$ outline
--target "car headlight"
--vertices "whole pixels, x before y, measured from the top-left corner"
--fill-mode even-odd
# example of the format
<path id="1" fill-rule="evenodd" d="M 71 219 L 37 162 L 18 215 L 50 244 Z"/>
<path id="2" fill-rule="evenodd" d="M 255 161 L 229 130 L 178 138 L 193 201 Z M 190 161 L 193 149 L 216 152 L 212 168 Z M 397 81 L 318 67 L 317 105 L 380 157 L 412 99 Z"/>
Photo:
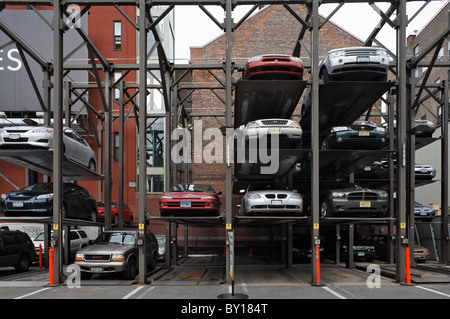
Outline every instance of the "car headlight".
<path id="1" fill-rule="evenodd" d="M 77 253 L 75 256 L 75 260 L 78 261 L 85 261 L 84 254 L 80 253 Z"/>
<path id="2" fill-rule="evenodd" d="M 216 199 L 212 196 L 202 196 L 201 199 Z"/>
<path id="3" fill-rule="evenodd" d="M 335 58 L 345 56 L 345 51 L 343 50 L 337 50 L 339 51 L 332 52 L 330 53 L 330 57 Z"/>
<path id="4" fill-rule="evenodd" d="M 374 131 L 385 132 L 386 132 L 386 129 L 382 127 L 378 127 L 374 129 L 376 130 Z"/>
<path id="5" fill-rule="evenodd" d="M 296 57 L 291 57 L 291 59 L 292 61 L 302 63 L 302 60 L 300 58 Z"/>
<path id="6" fill-rule="evenodd" d="M 379 192 L 379 197 L 385 199 L 383 198 L 388 198 L 388 193 L 386 192 Z"/>
<path id="7" fill-rule="evenodd" d="M 36 199 L 48 199 L 53 198 L 53 193 L 48 193 L 50 194 L 42 194 L 36 197 Z"/>
<path id="8" fill-rule="evenodd" d="M 53 131 L 53 129 L 49 128 L 35 128 L 37 129 L 33 129 L 32 132 L 33 133 L 52 133 Z"/>
<path id="9" fill-rule="evenodd" d="M 161 194 L 160 199 L 172 199 L 172 197 L 167 195 L 162 195 Z"/>
<path id="10" fill-rule="evenodd" d="M 7 198 L 7 194 L 3 193 L 5 194 L 1 194 L 1 199 L 3 200 Z"/>
<path id="11" fill-rule="evenodd" d="M 331 132 L 335 132 L 348 130 L 348 127 L 344 126 L 337 126 L 339 127 L 335 127 L 331 128 Z"/>
<path id="12" fill-rule="evenodd" d="M 299 128 L 301 127 L 299 123 L 296 121 L 292 121 L 289 126 L 291 128 Z"/>
<path id="13" fill-rule="evenodd" d="M 292 194 L 291 197 L 293 199 L 300 199 L 303 197 L 299 194 Z"/>
<path id="14" fill-rule="evenodd" d="M 335 198 L 343 198 L 347 195 L 345 193 L 341 192 L 332 192 L 332 197 Z"/>
<path id="15" fill-rule="evenodd" d="M 245 195 L 247 196 L 246 197 L 250 199 L 257 199 L 262 197 L 258 194 L 250 193 L 249 193 Z"/>
<path id="16" fill-rule="evenodd" d="M 111 261 L 121 262 L 125 261 L 125 258 L 123 254 L 112 254 L 111 259 Z"/>
<path id="17" fill-rule="evenodd" d="M 260 128 L 260 126 L 257 122 L 251 121 L 253 122 L 250 122 L 246 125 L 247 129 L 254 128 Z"/>
<path id="18" fill-rule="evenodd" d="M 247 60 L 248 63 L 254 62 L 262 59 L 264 57 L 260 56 L 254 56 L 256 57 L 252 57 Z"/>
<path id="19" fill-rule="evenodd" d="M 386 50 L 380 49 L 376 51 L 376 55 L 381 56 L 386 56 L 388 55 Z"/>

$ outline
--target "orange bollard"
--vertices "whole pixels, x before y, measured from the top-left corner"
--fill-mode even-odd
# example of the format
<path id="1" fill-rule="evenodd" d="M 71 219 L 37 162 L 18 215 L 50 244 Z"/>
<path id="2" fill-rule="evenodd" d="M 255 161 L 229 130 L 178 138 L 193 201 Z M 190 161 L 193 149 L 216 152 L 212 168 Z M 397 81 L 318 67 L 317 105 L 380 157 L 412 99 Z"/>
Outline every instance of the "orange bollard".
<path id="1" fill-rule="evenodd" d="M 42 270 L 42 246 L 40 243 L 39 248 L 39 269 Z"/>
<path id="2" fill-rule="evenodd" d="M 53 267 L 53 251 L 51 247 L 49 249 L 49 274 L 50 286 L 53 286 L 54 284 Z"/>
<path id="3" fill-rule="evenodd" d="M 316 257 L 315 255 L 316 261 L 316 265 L 315 263 L 316 271 L 316 285 L 320 286 L 321 285 L 320 282 L 320 246 L 318 245 L 316 245 Z"/>
<path id="4" fill-rule="evenodd" d="M 405 252 L 405 259 L 406 277 L 406 284 L 410 285 L 411 283 L 410 265 L 410 248 L 408 247 L 406 247 Z"/>

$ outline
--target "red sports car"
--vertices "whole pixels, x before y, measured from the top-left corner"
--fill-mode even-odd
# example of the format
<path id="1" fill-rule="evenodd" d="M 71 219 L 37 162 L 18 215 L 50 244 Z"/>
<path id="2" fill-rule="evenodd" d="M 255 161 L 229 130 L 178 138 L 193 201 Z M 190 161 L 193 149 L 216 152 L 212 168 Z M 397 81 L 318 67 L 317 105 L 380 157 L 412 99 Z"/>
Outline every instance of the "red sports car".
<path id="1" fill-rule="evenodd" d="M 218 195 L 221 195 L 221 192 L 216 192 L 210 185 L 198 184 L 179 184 L 171 189 L 171 191 L 163 193 L 160 197 L 159 202 L 161 216 L 165 217 L 172 216 L 196 216 L 200 215 L 202 216 L 209 215 L 218 216 L 220 212 L 220 200 Z"/>
<path id="2" fill-rule="evenodd" d="M 304 67 L 301 59 L 293 56 L 277 54 L 256 56 L 251 58 L 246 62 L 244 70 L 244 79 L 266 79 L 289 80 L 302 80 L 303 76 Z"/>
<path id="3" fill-rule="evenodd" d="M 123 219 L 124 223 L 131 225 L 133 224 L 133 211 L 131 211 L 127 204 L 123 203 Z M 118 224 L 119 214 L 119 206 L 118 202 L 111 202 L 111 220 L 113 225 Z M 104 202 L 98 202 L 97 204 L 97 208 L 98 212 L 97 219 L 99 221 L 104 221 L 104 214 L 105 206 Z"/>

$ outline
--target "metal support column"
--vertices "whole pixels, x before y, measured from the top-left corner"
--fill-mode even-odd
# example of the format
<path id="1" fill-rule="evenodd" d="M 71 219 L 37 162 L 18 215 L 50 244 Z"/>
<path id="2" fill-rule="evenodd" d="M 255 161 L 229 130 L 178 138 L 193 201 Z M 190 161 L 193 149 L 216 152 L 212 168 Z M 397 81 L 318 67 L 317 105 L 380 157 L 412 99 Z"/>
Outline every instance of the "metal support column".
<path id="1" fill-rule="evenodd" d="M 141 244 L 139 247 L 139 284 L 145 284 L 147 275 L 146 258 L 146 238 L 145 234 L 146 226 L 147 194 L 147 162 L 146 158 L 147 152 L 146 146 L 147 108 L 147 72 L 146 68 L 147 62 L 147 25 L 146 18 L 148 9 L 145 0 L 139 0 L 139 16 L 138 21 L 139 43 L 139 76 L 138 80 L 139 84 L 139 168 L 139 229 L 142 239 Z"/>
<path id="2" fill-rule="evenodd" d="M 448 263 L 448 244 L 449 240 L 448 219 L 448 213 L 449 201 L 448 197 L 449 191 L 449 135 L 448 129 L 449 121 L 449 94 L 448 92 L 449 88 L 450 70 L 448 79 L 444 81 L 443 104 L 441 108 L 442 110 L 441 132 L 442 136 L 441 143 L 442 143 L 441 150 L 441 216 L 442 220 L 441 229 L 441 263 L 446 264 Z"/>
<path id="3" fill-rule="evenodd" d="M 120 80 L 119 87 L 120 92 L 118 101 L 119 107 L 119 140 L 118 159 L 119 163 L 118 190 L 118 206 L 119 212 L 118 227 L 123 229 L 124 224 L 123 220 L 124 198 L 124 131 L 125 127 L 124 92 L 124 82 Z"/>
<path id="4" fill-rule="evenodd" d="M 312 163 L 311 186 L 312 197 L 311 210 L 312 214 L 311 245 L 311 249 L 313 257 L 316 250 L 316 240 L 319 240 L 319 211 L 320 207 L 319 198 L 319 72 L 318 68 L 319 60 L 319 15 L 318 10 L 319 4 L 319 0 L 312 0 L 312 20 L 311 43 L 311 64 L 312 94 L 312 121 L 311 125 L 312 129 L 311 141 L 312 149 L 311 159 Z M 317 283 L 316 258 L 312 257 L 311 259 L 312 263 L 312 277 L 311 282 L 313 285 Z"/>
<path id="5" fill-rule="evenodd" d="M 104 184 L 104 214 L 105 230 L 112 230 L 111 221 L 111 207 L 112 169 L 112 144 L 111 140 L 112 134 L 112 124 L 113 120 L 112 113 L 112 72 L 106 69 L 105 73 L 104 86 L 104 95 L 106 104 L 104 126 L 105 126 L 104 143 L 104 161 L 105 167 Z"/>
<path id="6" fill-rule="evenodd" d="M 231 54 L 232 50 L 232 31 L 233 27 L 232 10 L 232 0 L 226 0 L 225 12 L 225 29 L 226 37 L 225 60 L 225 75 L 226 79 L 225 83 L 226 105 L 225 117 L 226 123 L 226 127 L 232 127 L 232 66 Z M 226 225 L 225 236 L 227 236 L 227 231 L 232 230 L 232 188 L 233 190 L 232 181 L 231 150 L 231 145 L 228 144 L 233 142 L 232 135 L 230 139 L 227 132 L 226 139 L 226 156 L 227 160 L 226 167 L 226 210 L 225 221 Z M 230 250 L 227 244 L 226 273 L 228 274 L 230 270 Z M 230 283 L 231 279 L 227 276 L 227 282 Z"/>
<path id="7" fill-rule="evenodd" d="M 409 84 L 407 88 L 407 103 L 408 107 L 406 113 L 407 117 L 406 124 L 406 129 L 408 133 L 407 137 L 407 174 L 406 178 L 407 182 L 406 207 L 407 230 L 408 246 L 411 252 L 414 252 L 415 230 L 415 214 L 414 210 L 415 202 L 415 150 L 416 137 L 413 131 L 412 131 L 415 125 L 415 110 L 411 107 L 415 97 L 415 91 L 416 81 L 414 69 L 409 69 L 407 75 L 409 78 Z M 414 265 L 414 254 L 410 253 L 410 265 Z"/>
<path id="8" fill-rule="evenodd" d="M 62 197 L 63 177 L 62 165 L 63 159 L 63 121 L 62 117 L 63 95 L 63 51 L 62 6 L 59 1 L 55 1 L 53 5 L 53 57 L 54 67 L 53 80 L 54 84 L 53 91 L 53 105 L 54 123 L 53 128 L 54 130 L 53 153 L 53 241 L 54 245 L 53 250 L 54 257 L 53 274 L 55 284 L 61 284 L 62 274 L 62 217 L 63 201 Z"/>
<path id="9" fill-rule="evenodd" d="M 397 135 L 397 161 L 396 165 L 397 175 L 397 186 L 396 190 L 397 200 L 397 238 L 396 249 L 397 253 L 396 272 L 396 282 L 404 283 L 406 278 L 405 259 L 405 250 L 407 241 L 406 224 L 406 197 L 407 193 L 406 176 L 406 160 L 407 144 L 406 135 L 407 113 L 407 105 L 406 88 L 407 84 L 406 71 L 406 25 L 407 21 L 406 10 L 406 0 L 398 0 L 397 15 L 398 20 L 397 33 L 397 73 L 398 79 L 397 102 L 397 119 L 396 123 Z"/>

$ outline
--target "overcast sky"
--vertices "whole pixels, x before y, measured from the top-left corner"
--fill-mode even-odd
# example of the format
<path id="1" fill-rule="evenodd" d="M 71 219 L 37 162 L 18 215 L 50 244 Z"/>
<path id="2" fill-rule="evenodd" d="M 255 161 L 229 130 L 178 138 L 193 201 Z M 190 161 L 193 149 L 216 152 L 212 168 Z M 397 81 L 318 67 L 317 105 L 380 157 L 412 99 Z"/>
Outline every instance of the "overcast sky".
<path id="1" fill-rule="evenodd" d="M 205 14 L 196 6 L 177 6 L 175 9 L 175 24 L 176 40 L 175 45 L 176 63 L 186 63 L 189 58 L 189 47 L 201 47 L 223 34 L 223 31 L 212 22 L 209 17 Z M 331 21 L 363 41 L 365 41 L 381 18 L 369 4 L 363 3 L 357 4 L 344 4 L 333 17 Z M 439 11 L 449 1 L 443 0 L 432 0 L 425 8 L 408 26 L 407 31 L 408 35 L 421 30 Z M 395 53 L 395 32 L 390 26 L 386 25 L 378 37 L 376 38 Z M 426 1 L 415 1 L 413 2 L 407 2 L 407 14 L 411 18 Z M 236 23 L 249 10 L 250 6 L 237 6 L 233 12 L 233 18 Z M 207 6 L 208 11 L 214 14 L 219 23 L 224 21 L 224 11 L 221 7 Z M 319 13 L 323 16 L 327 16 L 336 6 L 335 4 L 328 4 L 319 6 Z M 377 3 L 375 4 L 385 12 L 390 5 L 386 3 Z"/>

